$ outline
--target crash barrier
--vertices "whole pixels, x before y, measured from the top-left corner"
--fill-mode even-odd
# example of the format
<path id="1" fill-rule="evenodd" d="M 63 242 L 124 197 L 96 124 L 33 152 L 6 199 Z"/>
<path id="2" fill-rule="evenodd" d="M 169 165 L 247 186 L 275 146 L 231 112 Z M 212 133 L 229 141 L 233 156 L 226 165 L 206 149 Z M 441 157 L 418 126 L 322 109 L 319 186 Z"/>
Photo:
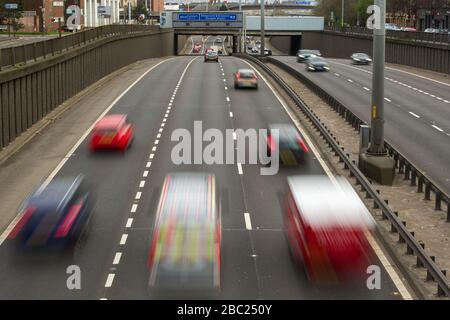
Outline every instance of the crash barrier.
<path id="1" fill-rule="evenodd" d="M 386 30 L 386 37 L 392 39 L 397 39 L 420 42 L 450 45 L 450 34 L 448 31 L 439 33 L 437 32 L 430 33 L 426 32 L 412 32 L 397 30 Z M 356 35 L 366 35 L 373 36 L 373 29 L 362 27 L 353 26 L 351 27 L 331 26 L 327 26 L 324 30 L 330 31 Z"/>
<path id="2" fill-rule="evenodd" d="M 412 41 L 394 38 L 386 38 L 385 60 L 389 63 L 414 67 L 442 73 L 450 74 L 450 45 L 439 43 Z M 303 32 L 301 38 L 301 48 L 310 49 L 319 49 L 324 57 L 349 59 L 352 54 L 358 52 L 363 52 L 372 55 L 373 49 L 372 34 L 353 34 L 341 32 L 327 31 L 321 32 Z M 280 40 L 273 42 L 279 45 Z"/>
<path id="3" fill-rule="evenodd" d="M 357 185 L 360 185 L 361 191 L 366 193 L 366 199 L 373 199 L 374 208 L 381 210 L 383 220 L 389 220 L 392 233 L 398 233 L 399 237 L 399 243 L 406 243 L 406 255 L 414 255 L 417 257 L 416 266 L 420 268 L 426 268 L 427 272 L 426 280 L 437 282 L 437 295 L 450 297 L 450 284 L 445 275 L 446 271 L 439 269 L 435 262 L 435 257 L 431 257 L 425 252 L 423 243 L 416 240 L 413 232 L 408 231 L 406 227 L 406 223 L 400 220 L 398 216 L 379 195 L 379 191 L 374 188 L 371 183 L 359 169 L 355 161 L 350 160 L 349 155 L 339 144 L 336 138 L 318 117 L 295 92 L 289 86 L 286 82 L 261 61 L 256 58 L 246 54 L 235 55 L 244 58 L 256 64 L 275 80 L 295 103 L 303 114 L 307 117 L 316 128 L 329 146 L 344 164 L 344 168 L 349 171 L 349 176 L 355 178 Z M 343 105 L 326 92 L 321 88 L 295 70 L 275 59 L 268 57 L 267 61 L 278 66 L 296 78 L 301 81 L 333 107 L 333 109 L 337 112 L 351 124 L 355 130 L 359 130 L 360 125 L 365 124 Z M 400 156 L 403 161 L 403 169 L 405 172 L 405 165 L 407 161 L 401 154 L 395 151 L 390 145 L 387 145 L 390 153 L 397 156 L 397 167 L 400 168 Z M 422 177 L 422 187 L 426 180 L 430 185 L 429 190 L 431 190 L 432 183 L 410 164 L 409 165 L 410 174 L 414 168 L 416 175 L 416 180 L 419 175 Z M 446 201 L 448 207 L 448 197 L 443 195 L 443 192 L 439 192 L 442 201 Z M 448 212 L 446 217 L 449 218 Z"/>
<path id="4" fill-rule="evenodd" d="M 63 42 L 45 42 L 54 44 L 53 50 L 54 54 L 47 55 L 45 59 L 41 59 L 36 62 L 28 62 L 20 67 L 6 68 L 0 73 L 0 150 L 58 106 L 87 87 L 110 73 L 134 62 L 149 58 L 173 55 L 173 31 L 169 29 L 161 30 L 154 26 L 143 26 L 113 25 L 92 29 L 74 34 L 74 39 L 82 40 L 82 46 L 73 46 L 69 39 L 70 45 L 60 52 L 63 47 L 65 37 L 58 39 Z M 132 33 L 125 32 L 131 30 L 141 30 Z"/>

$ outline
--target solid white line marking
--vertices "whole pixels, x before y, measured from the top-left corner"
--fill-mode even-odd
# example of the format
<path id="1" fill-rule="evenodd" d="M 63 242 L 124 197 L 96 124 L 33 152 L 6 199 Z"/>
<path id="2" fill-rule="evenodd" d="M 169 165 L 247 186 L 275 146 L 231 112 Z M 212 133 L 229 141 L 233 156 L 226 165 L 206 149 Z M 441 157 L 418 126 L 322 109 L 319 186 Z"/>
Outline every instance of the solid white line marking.
<path id="1" fill-rule="evenodd" d="M 232 118 L 233 117 L 233 113 L 231 112 L 229 112 L 229 116 Z"/>
<path id="2" fill-rule="evenodd" d="M 120 245 L 125 245 L 127 240 L 128 234 L 122 234 L 121 240 L 120 241 Z"/>
<path id="3" fill-rule="evenodd" d="M 444 130 L 435 125 L 432 125 L 432 127 L 441 132 L 444 132 Z"/>
<path id="4" fill-rule="evenodd" d="M 411 115 L 417 118 L 419 118 L 421 117 L 416 114 L 412 112 L 409 112 Z"/>
<path id="5" fill-rule="evenodd" d="M 386 67 L 386 69 L 393 70 L 407 74 L 411 75 L 427 80 L 444 85 L 450 87 L 450 84 L 446 83 L 436 80 L 426 77 L 422 76 L 412 73 L 401 70 L 394 68 L 390 67 Z"/>
<path id="6" fill-rule="evenodd" d="M 130 211 L 131 213 L 135 213 L 138 207 L 138 204 L 133 204 L 131 210 Z"/>
<path id="7" fill-rule="evenodd" d="M 111 273 L 110 273 L 107 278 L 105 285 L 105 287 L 111 287 L 115 276 L 115 274 Z"/>
<path id="8" fill-rule="evenodd" d="M 387 271 L 398 290 L 404 300 L 412 300 L 412 297 L 406 288 L 403 282 L 400 278 L 395 270 L 381 249 L 378 244 L 370 233 L 367 233 L 366 236 L 368 240 L 374 251 L 379 258 L 385 269 Z"/>
<path id="9" fill-rule="evenodd" d="M 141 180 L 139 187 L 142 188 L 145 186 L 145 180 Z"/>
<path id="10" fill-rule="evenodd" d="M 139 200 L 141 198 L 142 192 L 138 191 L 136 194 L 135 199 Z"/>
<path id="11" fill-rule="evenodd" d="M 237 164 L 238 170 L 239 175 L 242 175 L 243 174 L 242 165 L 242 164 L 238 162 Z"/>
<path id="12" fill-rule="evenodd" d="M 251 221 L 249 213 L 244 213 L 245 223 L 247 231 L 248 230 L 252 230 L 252 228 Z"/>
<path id="13" fill-rule="evenodd" d="M 121 252 L 116 252 L 113 262 L 113 265 L 117 265 L 121 262 L 120 261 L 122 254 Z"/>
<path id="14" fill-rule="evenodd" d="M 150 171 L 145 170 L 143 173 L 143 177 L 147 177 L 149 172 Z"/>
<path id="15" fill-rule="evenodd" d="M 128 218 L 126 225 L 126 228 L 130 228 L 131 227 L 133 222 L 133 218 Z"/>
<path id="16" fill-rule="evenodd" d="M 150 72 L 162 64 L 171 60 L 175 58 L 169 58 L 156 64 L 148 69 L 131 84 L 110 104 L 94 122 L 84 133 L 80 138 L 59 163 L 42 184 L 40 187 L 41 190 L 45 188 L 61 169 L 64 165 L 90 133 L 97 122 L 105 116 L 115 105 L 121 98 L 125 95 L 140 81 Z M 15 226 L 21 217 L 20 212 L 15 218 L 8 226 L 0 236 L 0 246 L 4 241 L 8 235 Z"/>

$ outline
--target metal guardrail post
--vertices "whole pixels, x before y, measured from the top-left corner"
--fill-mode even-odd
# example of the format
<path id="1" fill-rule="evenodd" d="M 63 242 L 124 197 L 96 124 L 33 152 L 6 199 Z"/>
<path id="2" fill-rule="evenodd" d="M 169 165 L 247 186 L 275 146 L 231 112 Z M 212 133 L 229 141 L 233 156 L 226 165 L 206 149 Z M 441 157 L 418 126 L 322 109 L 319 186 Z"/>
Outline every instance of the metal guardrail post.
<path id="1" fill-rule="evenodd" d="M 12 66 L 15 66 L 16 62 L 15 47 L 11 47 L 11 52 Z"/>

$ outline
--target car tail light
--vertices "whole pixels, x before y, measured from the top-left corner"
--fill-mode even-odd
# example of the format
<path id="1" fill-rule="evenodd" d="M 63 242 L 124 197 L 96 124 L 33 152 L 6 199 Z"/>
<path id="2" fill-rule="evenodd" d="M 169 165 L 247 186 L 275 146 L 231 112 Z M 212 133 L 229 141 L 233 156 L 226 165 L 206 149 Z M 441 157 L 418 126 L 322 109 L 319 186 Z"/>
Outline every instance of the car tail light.
<path id="1" fill-rule="evenodd" d="M 308 154 L 309 150 L 307 146 L 303 140 L 304 139 L 300 138 L 298 139 L 299 145 L 303 150 L 306 154 L 307 152 Z"/>
<path id="2" fill-rule="evenodd" d="M 11 232 L 9 233 L 8 238 L 10 239 L 14 239 L 19 233 L 22 229 L 23 227 L 28 221 L 37 208 L 35 207 L 27 207 L 23 212 L 22 216 Z"/>
<path id="3" fill-rule="evenodd" d="M 69 211 L 64 220 L 57 230 L 55 234 L 55 238 L 59 238 L 67 236 L 67 235 L 76 219 L 81 209 L 83 204 L 81 203 L 77 203 L 72 206 L 69 210 Z"/>
<path id="4" fill-rule="evenodd" d="M 151 268 L 153 263 L 156 250 L 159 233 L 157 229 L 155 229 L 155 230 L 152 241 L 149 251 L 148 259 L 147 264 L 148 268 Z"/>
<path id="5" fill-rule="evenodd" d="M 275 142 L 272 137 L 271 135 L 268 135 L 267 139 L 268 145 L 270 149 L 270 150 L 274 150 L 276 147 Z"/>
<path id="6" fill-rule="evenodd" d="M 240 72 L 236 73 L 236 77 L 239 81 L 240 79 L 240 73 L 238 73 Z"/>

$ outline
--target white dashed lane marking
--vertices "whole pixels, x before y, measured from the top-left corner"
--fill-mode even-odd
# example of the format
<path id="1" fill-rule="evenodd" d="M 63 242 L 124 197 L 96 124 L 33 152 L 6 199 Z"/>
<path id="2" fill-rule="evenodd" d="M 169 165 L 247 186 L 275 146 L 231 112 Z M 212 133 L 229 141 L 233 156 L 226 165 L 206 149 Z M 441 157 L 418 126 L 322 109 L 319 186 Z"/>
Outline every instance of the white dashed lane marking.
<path id="1" fill-rule="evenodd" d="M 412 112 L 409 112 L 411 115 L 417 118 L 420 118 L 420 116 Z"/>
<path id="2" fill-rule="evenodd" d="M 109 273 L 106 281 L 105 286 L 106 287 L 110 287 L 112 286 L 115 275 L 116 274 L 111 273 L 110 274 Z"/>
<path id="3" fill-rule="evenodd" d="M 128 237 L 128 234 L 123 234 L 120 241 L 120 245 L 125 245 Z"/>
<path id="4" fill-rule="evenodd" d="M 130 211 L 131 213 L 135 213 L 137 211 L 138 205 L 139 204 L 133 204 Z"/>
<path id="5" fill-rule="evenodd" d="M 250 217 L 249 213 L 244 213 L 244 216 L 246 228 L 248 230 L 252 230 L 251 220 Z"/>
<path id="6" fill-rule="evenodd" d="M 444 132 L 444 130 L 439 127 L 435 125 L 432 125 L 432 127 L 441 132 Z"/>
<path id="7" fill-rule="evenodd" d="M 242 164 L 241 163 L 237 163 L 238 171 L 239 175 L 242 175 L 243 173 Z"/>
<path id="8" fill-rule="evenodd" d="M 115 255 L 113 262 L 113 265 L 117 265 L 121 262 L 120 261 L 122 254 L 121 252 L 117 252 Z"/>
<path id="9" fill-rule="evenodd" d="M 133 222 L 133 218 L 128 218 L 126 225 L 126 228 L 130 228 L 131 227 Z"/>

